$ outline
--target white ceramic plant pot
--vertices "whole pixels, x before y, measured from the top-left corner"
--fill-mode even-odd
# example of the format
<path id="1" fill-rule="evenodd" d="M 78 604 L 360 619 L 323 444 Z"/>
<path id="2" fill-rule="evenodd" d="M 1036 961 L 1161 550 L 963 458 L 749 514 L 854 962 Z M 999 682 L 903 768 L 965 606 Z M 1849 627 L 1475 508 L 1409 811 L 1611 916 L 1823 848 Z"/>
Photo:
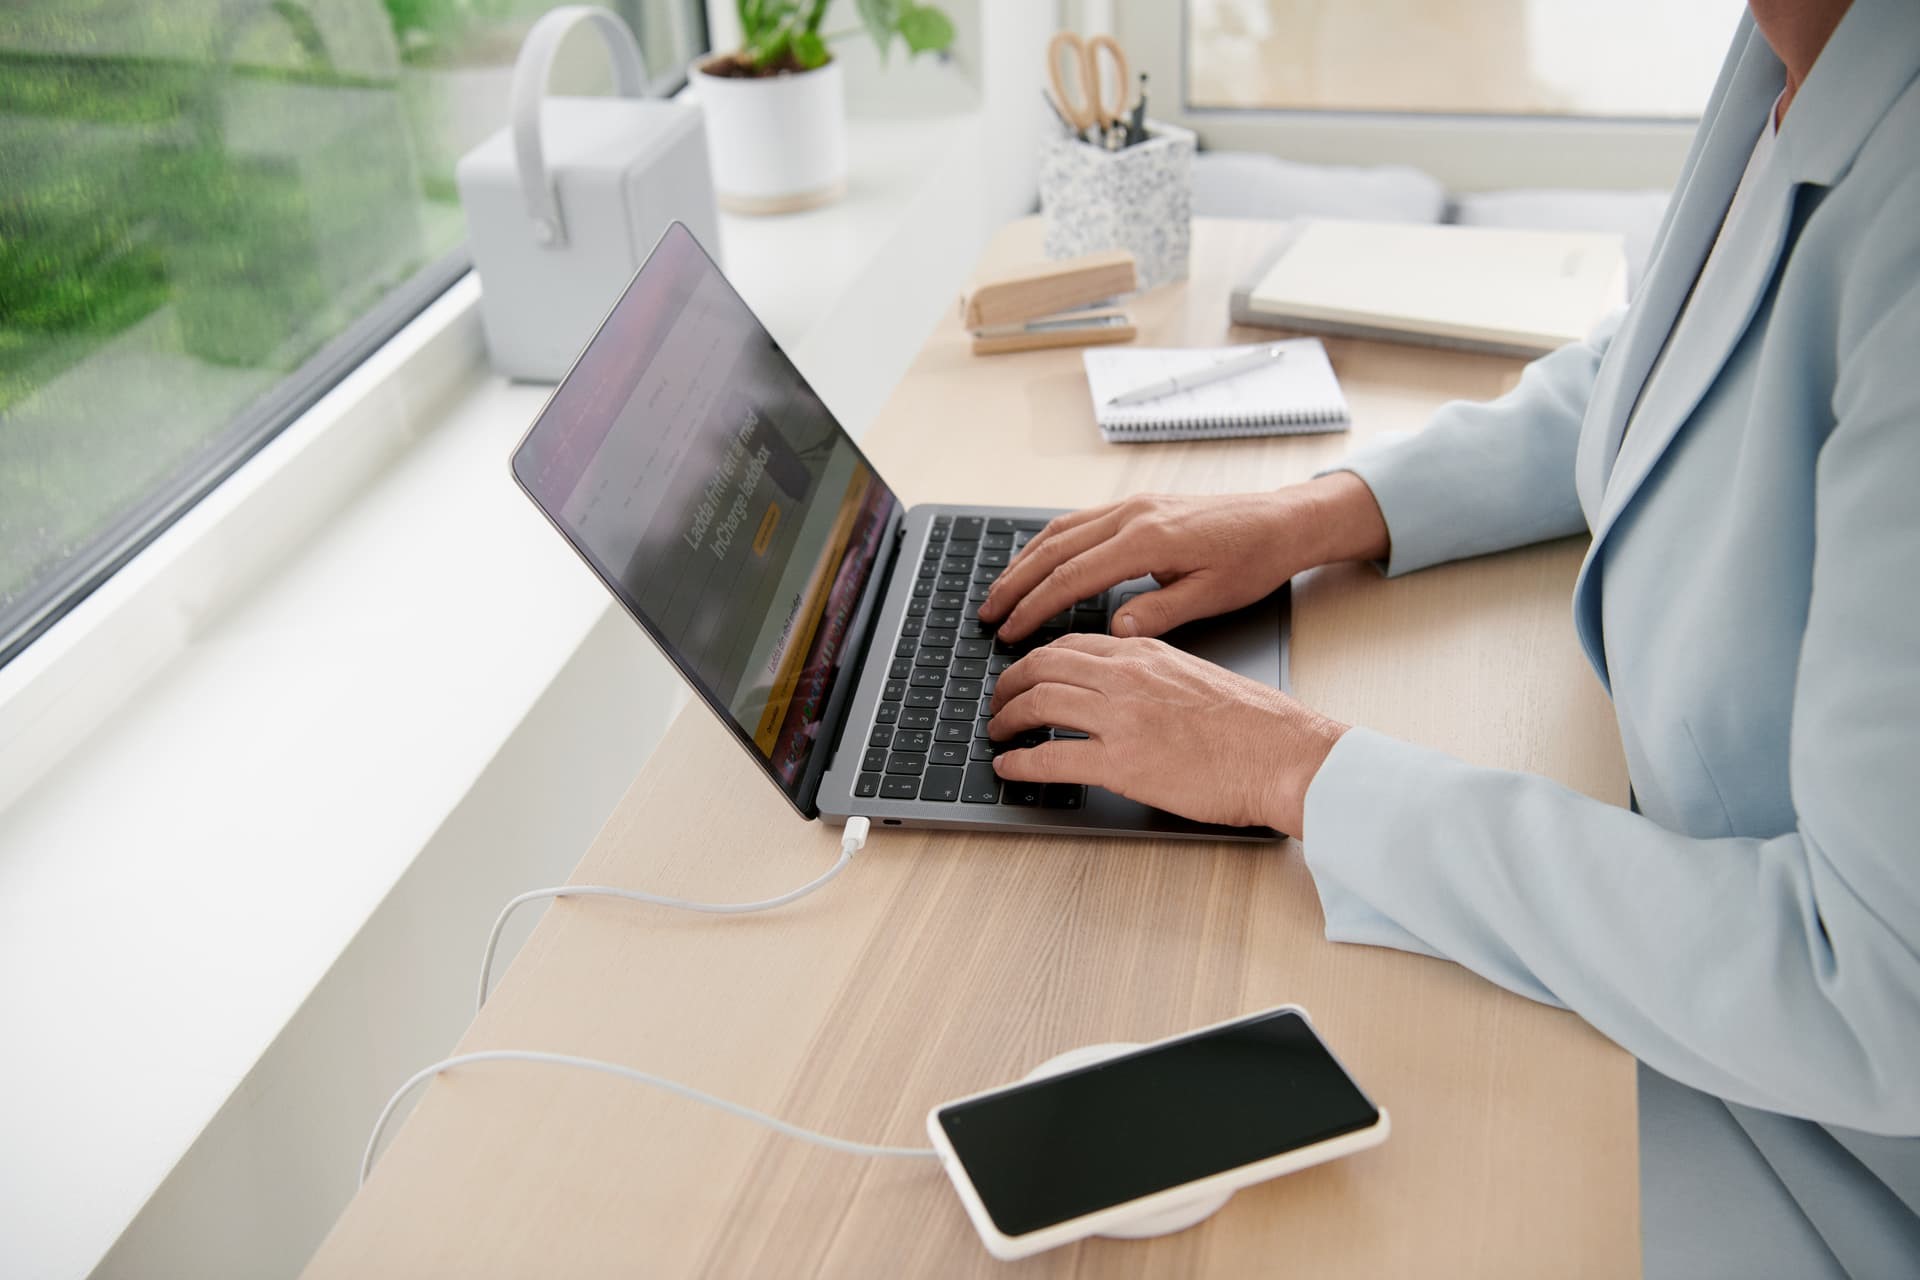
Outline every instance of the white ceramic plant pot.
<path id="1" fill-rule="evenodd" d="M 748 214 L 776 214 L 811 208 L 837 200 L 846 190 L 847 152 L 844 83 L 839 63 L 831 61 L 815 70 L 758 78 L 710 76 L 696 63 L 691 74 L 705 113 L 707 142 L 718 204 L 727 211 Z"/>

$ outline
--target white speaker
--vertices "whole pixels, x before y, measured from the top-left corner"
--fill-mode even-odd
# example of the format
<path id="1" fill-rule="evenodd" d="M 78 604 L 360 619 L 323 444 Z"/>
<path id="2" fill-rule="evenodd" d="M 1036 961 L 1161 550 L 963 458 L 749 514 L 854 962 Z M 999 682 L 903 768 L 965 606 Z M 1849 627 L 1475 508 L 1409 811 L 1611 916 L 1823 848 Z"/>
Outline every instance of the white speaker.
<path id="1" fill-rule="evenodd" d="M 630 28 L 607 10 L 575 5 L 549 11 L 530 30 L 513 70 L 509 125 L 463 157 L 455 171 L 474 261 L 481 283 L 483 325 L 493 367 L 510 378 L 554 383 L 566 372 L 670 221 L 683 221 L 713 257 L 719 258 L 717 216 L 701 111 L 697 103 L 647 99 L 644 63 Z M 608 47 L 618 96 L 601 98 L 546 97 L 553 59 L 565 35 L 581 22 L 595 27 Z"/>

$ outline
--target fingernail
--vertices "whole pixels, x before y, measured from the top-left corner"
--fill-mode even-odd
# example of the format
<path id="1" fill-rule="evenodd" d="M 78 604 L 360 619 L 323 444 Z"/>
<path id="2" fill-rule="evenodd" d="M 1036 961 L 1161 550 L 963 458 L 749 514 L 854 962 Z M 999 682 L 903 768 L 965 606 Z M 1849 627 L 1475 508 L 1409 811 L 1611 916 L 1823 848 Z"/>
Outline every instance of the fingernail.
<path id="1" fill-rule="evenodd" d="M 1124 613 L 1116 619 L 1115 626 L 1116 634 L 1129 637 L 1136 636 L 1139 630 L 1137 621 L 1131 613 Z"/>

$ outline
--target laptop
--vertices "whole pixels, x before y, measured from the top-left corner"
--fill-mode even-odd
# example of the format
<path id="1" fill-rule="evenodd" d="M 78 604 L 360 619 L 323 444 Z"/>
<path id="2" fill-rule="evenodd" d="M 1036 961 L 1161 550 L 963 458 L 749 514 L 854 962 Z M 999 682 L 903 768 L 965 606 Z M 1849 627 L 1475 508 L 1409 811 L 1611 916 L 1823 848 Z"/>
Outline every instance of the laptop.
<path id="1" fill-rule="evenodd" d="M 1113 609 L 1156 584 L 1143 578 L 1074 605 L 1017 648 L 1002 644 L 977 615 L 992 580 L 1057 511 L 948 504 L 905 506 L 683 225 L 670 226 L 513 453 L 513 477 L 801 816 L 836 822 L 864 814 L 874 825 L 1275 840 L 1272 830 L 1198 824 L 1097 788 L 1003 782 L 992 770 L 994 754 L 1067 730 L 1042 730 L 1005 744 L 987 737 L 989 700 L 998 675 L 1028 650 L 1073 631 L 1106 631 Z M 1284 687 L 1287 604 L 1285 590 L 1241 612 L 1181 628 L 1168 641 L 1272 687 Z"/>

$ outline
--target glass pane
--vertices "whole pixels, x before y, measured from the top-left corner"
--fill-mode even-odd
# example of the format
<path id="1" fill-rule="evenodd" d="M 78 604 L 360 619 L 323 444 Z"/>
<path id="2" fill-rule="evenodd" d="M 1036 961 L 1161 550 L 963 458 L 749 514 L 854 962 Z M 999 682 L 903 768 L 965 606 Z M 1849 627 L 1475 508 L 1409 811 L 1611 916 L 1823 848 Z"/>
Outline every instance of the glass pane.
<path id="1" fill-rule="evenodd" d="M 1187 0 L 1187 96 L 1191 107 L 1634 118 L 1696 118 L 1703 108 L 1744 3 L 1737 0 L 1459 0 Z"/>
<path id="2" fill-rule="evenodd" d="M 511 64 L 527 28 L 554 0 L 15 0 L 0 9 L 0 661 L 32 621 L 85 585 L 99 567 L 302 406 L 285 404 L 288 389 L 316 381 L 312 357 L 351 326 L 387 314 L 387 332 L 409 317 L 399 299 L 422 269 L 444 261 L 465 237 L 452 177 L 458 157 L 504 123 Z M 651 73 L 663 88 L 675 82 L 705 36 L 697 0 L 618 0 L 609 4 L 639 30 Z M 556 87 L 589 92 L 606 84 L 605 61 L 588 37 L 563 52 Z"/>

